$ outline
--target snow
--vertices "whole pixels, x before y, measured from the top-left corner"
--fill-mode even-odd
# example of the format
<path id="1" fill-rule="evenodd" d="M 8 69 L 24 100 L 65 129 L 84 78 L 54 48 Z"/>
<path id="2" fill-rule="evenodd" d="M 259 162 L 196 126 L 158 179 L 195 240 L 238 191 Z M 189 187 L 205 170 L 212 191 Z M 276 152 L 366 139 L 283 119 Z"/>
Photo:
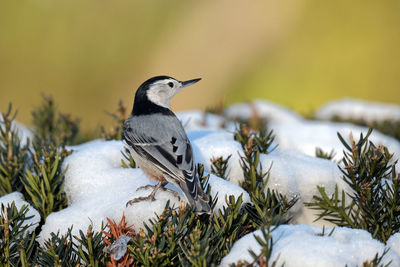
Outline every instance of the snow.
<path id="1" fill-rule="evenodd" d="M 300 115 L 287 108 L 275 103 L 265 100 L 258 99 L 250 103 L 242 103 L 234 104 L 229 107 L 225 110 L 225 114 L 228 118 L 235 119 L 240 119 L 245 120 L 250 118 L 254 116 L 257 116 L 262 119 L 266 119 L 268 121 L 276 121 L 289 123 L 294 122 L 302 121 L 304 119 Z"/>
<path id="2" fill-rule="evenodd" d="M 400 106 L 393 104 L 387 104 L 376 102 L 366 101 L 355 99 L 351 99 L 347 98 L 345 99 L 337 100 L 329 102 L 323 106 L 317 111 L 315 115 L 317 119 L 326 120 L 330 120 L 336 117 L 343 119 L 357 120 L 374 121 L 386 121 L 384 120 L 400 121 Z"/>
<path id="3" fill-rule="evenodd" d="M 297 266 L 309 267 L 352 266 L 363 266 L 363 262 L 372 260 L 376 254 L 382 255 L 385 249 L 388 248 L 388 252 L 383 259 L 383 265 L 392 260 L 391 266 L 400 266 L 400 256 L 390 245 L 386 246 L 382 243 L 372 238 L 370 233 L 366 231 L 358 229 L 352 229 L 344 227 L 336 227 L 330 237 L 331 228 L 326 228 L 322 237 L 322 228 L 305 225 L 281 225 L 271 232 L 273 243 L 273 249 L 269 263 L 272 264 L 276 260 L 276 266 L 296 267 Z M 261 229 L 246 235 L 237 241 L 232 248 L 229 254 L 223 258 L 220 266 L 228 266 L 233 263 L 237 263 L 239 260 L 244 261 L 251 262 L 253 259 L 249 252 L 249 248 L 258 255 L 261 251 L 261 247 L 254 237 L 254 235 L 260 236 L 263 240 Z"/>
<path id="4" fill-rule="evenodd" d="M 390 248 L 398 254 L 400 255 L 400 233 L 395 233 L 388 239 L 387 244 Z"/>
<path id="5" fill-rule="evenodd" d="M 0 198 L 0 207 L 2 204 L 6 207 L 14 202 L 17 209 L 20 210 L 24 205 L 28 207 L 28 212 L 27 210 L 26 217 L 34 216 L 33 217 L 29 219 L 24 221 L 23 226 L 32 224 L 31 225 L 26 231 L 30 232 L 34 231 L 40 221 L 40 215 L 38 211 L 34 208 L 27 202 L 23 200 L 23 196 L 22 193 L 18 192 L 14 192 L 1 197 Z"/>
<path id="6" fill-rule="evenodd" d="M 227 158 L 230 154 L 232 156 L 229 161 L 227 172 L 227 179 L 235 184 L 239 184 L 244 178 L 242 169 L 239 163 L 240 155 L 243 155 L 240 143 L 234 141 L 233 132 L 229 132 L 224 130 L 218 130 L 214 131 L 210 130 L 200 130 L 196 131 L 189 131 L 188 136 L 191 141 L 196 160 L 205 166 L 206 171 L 210 172 L 211 168 L 211 159 L 219 157 Z"/>
<path id="7" fill-rule="evenodd" d="M 289 198 L 298 197 L 298 202 L 294 205 L 290 211 L 290 215 L 293 216 L 293 223 L 304 223 L 316 225 L 332 225 L 326 221 L 322 221 L 313 222 L 317 217 L 314 211 L 304 207 L 303 203 L 311 201 L 312 197 L 318 193 L 316 185 L 325 186 L 327 194 L 332 194 L 337 184 L 340 191 L 344 190 L 349 193 L 351 192 L 347 184 L 341 178 L 341 173 L 335 162 L 310 156 L 296 150 L 279 147 L 267 155 L 263 154 L 259 158 L 264 171 L 269 170 L 272 165 L 268 187 L 276 190 Z M 239 185 L 244 179 L 243 173 L 240 163 L 240 158 L 243 154 L 240 144 L 233 139 L 233 133 L 221 130 L 216 131 L 206 130 L 201 130 L 197 131 L 189 131 L 188 136 L 191 140 L 193 146 L 193 150 L 197 160 L 205 166 L 206 172 L 211 170 L 211 157 L 221 157 L 226 158 L 230 155 L 232 155 L 228 163 L 227 178 L 229 181 Z"/>
<path id="8" fill-rule="evenodd" d="M 304 202 L 311 202 L 313 195 L 319 195 L 317 185 L 324 186 L 328 195 L 333 194 L 337 184 L 339 189 L 351 194 L 351 189 L 341 178 L 341 173 L 335 162 L 328 160 L 309 156 L 295 150 L 285 149 L 279 147 L 267 155 L 263 154 L 259 157 L 263 170 L 267 170 L 271 167 L 268 187 L 276 190 L 290 199 L 294 197 L 298 197 L 298 202 L 289 210 L 289 215 L 293 217 L 291 222 L 296 224 L 325 225 L 333 225 L 327 221 L 321 220 L 314 222 L 317 218 L 316 211 L 309 209 L 304 206 Z"/>
<path id="9" fill-rule="evenodd" d="M 320 148 L 326 152 L 334 151 L 335 155 L 334 160 L 338 161 L 342 160 L 344 147 L 337 136 L 338 131 L 348 142 L 351 131 L 356 142 L 362 132 L 365 135 L 368 131 L 368 127 L 357 126 L 350 123 L 338 123 L 334 122 L 306 120 L 294 112 L 284 107 L 277 104 L 262 100 L 257 100 L 250 104 L 234 104 L 226 109 L 226 115 L 231 118 L 250 119 L 254 114 L 268 121 L 268 129 L 274 130 L 275 138 L 275 142 L 282 148 L 292 149 L 297 150 L 311 156 L 315 156 L 316 148 Z M 376 145 L 384 145 L 388 147 L 390 152 L 394 154 L 393 161 L 400 158 L 400 143 L 395 139 L 385 135 L 374 129 L 369 139 Z M 398 114 L 394 111 L 397 106 L 385 104 L 377 105 L 371 104 L 371 111 L 368 110 L 369 105 L 365 104 L 359 114 L 379 114 L 378 107 L 382 107 L 381 118 L 391 118 L 384 115 L 393 112 L 393 118 L 398 118 Z M 358 102 L 362 103 L 364 102 L 353 100 L 356 107 Z M 400 162 L 396 165 L 400 169 Z"/>
<path id="10" fill-rule="evenodd" d="M 122 168 L 121 161 L 123 157 L 121 153 L 124 147 L 123 141 L 110 141 L 96 140 L 71 148 L 75 151 L 65 159 L 63 166 L 66 170 L 65 183 L 65 191 L 67 195 L 69 206 L 61 211 L 51 213 L 47 218 L 39 237 L 40 244 L 50 237 L 50 233 L 59 231 L 62 235 L 73 225 L 72 233 L 77 234 L 79 230 L 85 231 L 89 225 L 93 222 L 93 229 L 99 231 L 102 222 L 106 222 L 106 218 L 119 222 L 125 213 L 127 225 L 132 225 L 135 231 L 139 231 L 149 219 L 154 218 L 155 214 L 161 215 L 168 200 L 170 200 L 170 204 L 176 207 L 180 205 L 179 200 L 169 192 L 161 191 L 157 192 L 155 201 L 142 201 L 126 207 L 126 203 L 133 198 L 148 195 L 152 189 L 136 191 L 138 187 L 154 183 L 138 168 Z M 243 203 L 250 202 L 248 193 L 238 186 L 213 175 L 210 175 L 209 182 L 211 186 L 211 194 L 214 196 L 218 194 L 218 201 L 216 205 L 216 211 L 226 205 L 224 196 L 234 195 L 237 199 L 243 193 Z M 186 200 L 181 190 L 170 184 L 166 187 L 177 191 L 180 195 L 182 200 Z"/>
<path id="11" fill-rule="evenodd" d="M 179 120 L 180 120 L 186 131 L 191 130 L 200 130 L 204 129 L 213 130 L 230 127 L 234 130 L 234 125 L 232 122 L 228 122 L 224 117 L 214 114 L 209 113 L 205 113 L 199 110 L 191 110 L 189 111 L 185 111 L 177 112 L 176 114 Z"/>
<path id="12" fill-rule="evenodd" d="M 311 156 L 315 156 L 315 152 L 316 148 L 320 148 L 326 152 L 335 151 L 335 155 L 334 160 L 338 161 L 342 160 L 344 147 L 337 135 L 338 131 L 349 144 L 349 136 L 352 132 L 355 141 L 357 142 L 361 133 L 365 136 L 368 132 L 368 128 L 354 125 L 349 123 L 321 122 L 319 121 L 305 121 L 300 123 L 284 123 L 274 122 L 269 124 L 270 129 L 273 129 L 274 133 L 276 136 L 276 142 L 283 148 L 295 149 Z M 400 143 L 395 139 L 385 135 L 376 130 L 374 130 L 368 139 L 376 145 L 384 145 L 388 147 L 390 152 L 394 154 L 393 159 L 395 160 L 399 158 L 400 154 Z"/>

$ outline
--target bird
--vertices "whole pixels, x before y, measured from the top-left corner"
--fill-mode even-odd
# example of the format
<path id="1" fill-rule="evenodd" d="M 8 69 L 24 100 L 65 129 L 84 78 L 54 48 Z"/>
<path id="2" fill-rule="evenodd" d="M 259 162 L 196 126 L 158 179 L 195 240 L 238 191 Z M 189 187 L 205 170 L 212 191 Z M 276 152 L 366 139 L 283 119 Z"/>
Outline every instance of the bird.
<path id="1" fill-rule="evenodd" d="M 136 164 L 150 179 L 158 182 L 157 186 L 149 185 L 140 187 L 136 190 L 153 188 L 153 191 L 146 197 L 141 197 L 135 198 L 127 202 L 127 206 L 137 202 L 147 200 L 154 201 L 156 192 L 162 190 L 170 192 L 177 196 L 177 192 L 165 187 L 169 182 L 182 190 L 186 198 L 197 215 L 211 214 L 212 210 L 209 203 L 209 197 L 203 190 L 201 185 L 194 158 L 193 149 L 182 124 L 175 114 L 170 110 L 170 102 L 174 95 L 186 87 L 194 84 L 201 80 L 201 78 L 193 79 L 185 81 L 180 81 L 168 76 L 164 75 L 150 78 L 140 85 L 135 94 L 134 102 L 131 114 L 125 121 L 123 127 L 122 138 L 127 145 Z"/>

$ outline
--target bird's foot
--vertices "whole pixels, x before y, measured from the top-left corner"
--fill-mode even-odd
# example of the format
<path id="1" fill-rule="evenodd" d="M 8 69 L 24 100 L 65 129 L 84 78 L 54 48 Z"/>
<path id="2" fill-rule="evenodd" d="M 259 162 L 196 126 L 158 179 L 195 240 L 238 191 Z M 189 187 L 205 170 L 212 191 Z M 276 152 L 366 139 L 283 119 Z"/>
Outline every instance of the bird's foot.
<path id="1" fill-rule="evenodd" d="M 156 185 L 150 185 L 141 186 L 136 189 L 136 191 L 143 190 L 151 188 L 154 190 L 160 190 L 171 193 L 172 194 L 176 197 L 177 197 L 180 202 L 181 199 L 178 193 L 175 191 L 171 189 L 167 188 L 165 188 L 166 182 L 161 182 L 161 186 L 159 186 L 160 183 Z"/>
<path id="2" fill-rule="evenodd" d="M 154 195 L 151 194 L 146 197 L 141 197 L 135 198 L 131 200 L 126 203 L 126 207 L 130 205 L 134 205 L 132 204 L 143 201 L 154 201 L 155 199 Z"/>
<path id="3" fill-rule="evenodd" d="M 156 185 L 147 185 L 139 187 L 138 187 L 136 191 L 152 188 L 153 188 L 153 191 L 149 195 L 145 197 L 141 197 L 135 198 L 131 200 L 126 203 L 126 206 L 128 206 L 141 201 L 155 201 L 155 195 L 158 190 L 160 190 L 168 192 L 172 194 L 176 197 L 177 197 L 180 202 L 181 199 L 178 193 L 170 189 L 163 187 L 168 183 L 164 182 L 160 182 Z"/>

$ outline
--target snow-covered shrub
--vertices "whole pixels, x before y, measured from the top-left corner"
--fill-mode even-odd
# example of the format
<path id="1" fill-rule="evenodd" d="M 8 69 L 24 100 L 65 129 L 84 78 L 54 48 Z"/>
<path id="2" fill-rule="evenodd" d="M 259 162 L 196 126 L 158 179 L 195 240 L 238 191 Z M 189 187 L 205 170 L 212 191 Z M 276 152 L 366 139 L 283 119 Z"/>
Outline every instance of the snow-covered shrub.
<path id="1" fill-rule="evenodd" d="M 398 176 L 394 167 L 395 161 L 384 147 L 374 145 L 366 141 L 367 137 L 384 142 L 387 138 L 374 139 L 369 133 L 358 142 L 346 142 L 341 138 L 343 146 L 332 146 L 336 133 L 344 124 L 310 121 L 278 105 L 263 101 L 256 101 L 252 105 L 244 104 L 210 115 L 197 110 L 178 114 L 188 134 L 199 162 L 204 163 L 198 169 L 202 184 L 209 196 L 214 212 L 210 217 L 196 217 L 190 208 L 165 192 L 160 192 L 158 201 L 138 204 L 125 209 L 126 199 L 145 192 L 134 191 L 148 181 L 140 169 L 136 169 L 133 158 L 120 141 L 95 141 L 78 146 L 70 146 L 81 140 L 90 140 L 101 137 L 108 140 L 121 138 L 123 121 L 128 115 L 121 101 L 116 114 L 110 114 L 115 121 L 111 128 L 102 127 L 99 132 L 83 137 L 77 120 L 58 112 L 51 98 L 45 97 L 42 105 L 35 110 L 33 124 L 35 131 L 33 142 L 27 141 L 11 126 L 14 118 L 9 110 L 1 121 L 0 150 L 0 179 L 0 187 L 20 191 L 32 207 L 30 211 L 37 209 L 41 216 L 40 222 L 26 229 L 27 217 L 25 209 L 2 209 L 0 225 L 0 264 L 42 266 L 122 266 L 128 264 L 151 266 L 167 265 L 178 266 L 215 266 L 236 261 L 220 261 L 225 258 L 240 260 L 231 255 L 247 254 L 240 264 L 247 266 L 296 266 L 297 257 L 310 265 L 324 259 L 302 257 L 303 249 L 297 246 L 310 247 L 310 251 L 323 247 L 330 242 L 336 244 L 333 248 L 370 242 L 371 255 L 352 261 L 352 257 L 343 252 L 340 263 L 370 266 L 379 266 L 393 260 L 394 264 L 400 262 L 397 250 L 400 212 Z M 343 228 L 326 234 L 315 226 L 288 225 L 302 216 L 308 217 L 310 223 L 315 217 L 304 205 L 317 192 L 309 206 L 317 210 L 325 221 L 366 230 Z M 347 151 L 341 167 L 344 183 L 340 178 L 338 151 L 344 147 Z M 248 125 L 235 129 L 235 124 L 229 117 L 236 117 Z M 253 252 L 249 253 L 240 245 L 245 239 Z M 353 234 L 360 234 L 363 238 L 348 241 Z M 291 247 L 283 242 L 289 242 L 293 249 L 286 255 L 284 249 Z M 392 138 L 391 149 L 399 143 Z M 354 125 L 346 124 L 347 130 L 352 131 Z M 316 160 L 315 156 L 336 161 Z M 336 183 L 339 189 L 330 197 Z M 315 184 L 326 185 L 317 191 Z M 335 258 L 339 253 L 328 249 Z M 75 150 L 69 157 L 69 149 Z M 387 246 L 375 239 L 387 242 Z M 367 130 L 358 126 L 360 132 Z M 207 175 L 203 168 L 213 174 Z"/>

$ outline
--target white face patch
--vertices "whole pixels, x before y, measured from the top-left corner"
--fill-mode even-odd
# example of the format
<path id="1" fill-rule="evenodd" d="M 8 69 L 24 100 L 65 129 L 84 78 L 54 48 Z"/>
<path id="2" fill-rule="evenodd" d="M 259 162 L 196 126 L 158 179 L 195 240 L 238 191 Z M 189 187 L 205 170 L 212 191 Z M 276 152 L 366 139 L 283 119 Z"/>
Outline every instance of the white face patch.
<path id="1" fill-rule="evenodd" d="M 147 91 L 147 96 L 150 101 L 158 105 L 169 109 L 170 107 L 170 101 L 174 95 L 178 92 L 181 86 L 180 82 L 177 81 L 173 79 L 166 79 L 164 80 L 158 81 L 150 85 L 149 89 Z"/>

